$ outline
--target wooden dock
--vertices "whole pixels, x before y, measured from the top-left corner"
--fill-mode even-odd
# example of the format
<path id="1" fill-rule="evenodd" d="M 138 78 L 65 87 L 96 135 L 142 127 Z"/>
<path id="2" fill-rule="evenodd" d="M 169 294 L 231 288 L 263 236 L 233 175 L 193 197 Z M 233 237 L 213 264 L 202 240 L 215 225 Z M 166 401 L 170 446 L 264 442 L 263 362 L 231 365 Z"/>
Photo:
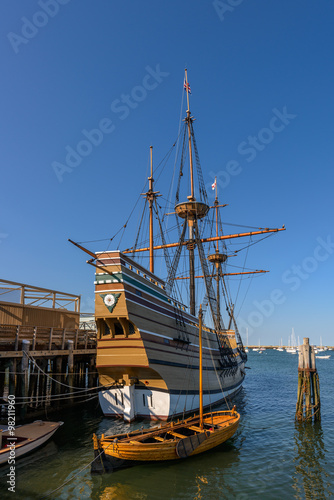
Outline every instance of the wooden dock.
<path id="1" fill-rule="evenodd" d="M 76 402 L 84 402 L 98 385 L 98 377 L 96 369 L 96 330 L 80 329 L 80 296 L 0 279 L 0 295 L 8 301 L 0 301 L 0 419 L 6 422 L 8 399 L 15 400 L 16 420 L 61 407 Z"/>
<path id="2" fill-rule="evenodd" d="M 85 389 L 96 387 L 98 378 L 95 366 L 96 354 L 96 331 L 72 330 L 53 328 L 4 325 L 0 325 L 0 399 L 2 403 L 1 419 L 6 419 L 6 403 L 9 395 L 14 396 L 17 410 L 16 415 L 17 419 L 36 414 L 39 410 L 52 409 L 57 409 L 65 404 L 83 401 L 87 396 Z"/>

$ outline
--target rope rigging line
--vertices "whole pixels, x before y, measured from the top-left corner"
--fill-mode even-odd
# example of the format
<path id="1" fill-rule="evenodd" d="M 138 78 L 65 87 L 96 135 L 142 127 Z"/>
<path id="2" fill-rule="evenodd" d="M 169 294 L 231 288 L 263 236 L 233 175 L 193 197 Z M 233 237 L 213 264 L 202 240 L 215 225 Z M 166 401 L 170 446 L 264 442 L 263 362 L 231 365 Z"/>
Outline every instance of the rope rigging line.
<path id="1" fill-rule="evenodd" d="M 187 227 L 187 221 L 185 221 L 183 225 L 182 233 L 179 242 L 179 244 L 174 255 L 174 256 L 170 269 L 170 271 L 166 285 L 166 290 L 167 294 L 171 294 L 175 280 L 174 279 L 176 274 L 179 261 L 182 249 L 182 245 Z"/>
<path id="2" fill-rule="evenodd" d="M 252 246 L 259 243 L 260 242 L 266 239 L 275 235 L 277 233 L 272 233 L 268 235 L 267 235 L 262 238 L 258 239 L 259 240 L 254 241 L 248 245 L 237 250 L 234 250 L 234 254 L 236 254 L 246 249 L 248 249 Z M 238 244 L 234 242 L 233 245 Z"/>
<path id="3" fill-rule="evenodd" d="M 183 175 L 183 168 L 185 163 L 186 157 L 186 150 L 187 152 L 186 146 L 187 146 L 185 138 L 186 138 L 186 126 L 184 127 L 183 140 L 181 154 L 181 159 L 180 163 L 179 174 L 176 192 L 175 197 L 175 204 L 176 206 L 179 202 L 181 178 Z"/>
<path id="4" fill-rule="evenodd" d="M 212 362 L 219 385 L 220 388 L 228 410 L 230 410 L 229 404 L 226 398 L 221 382 L 220 377 L 216 368 L 212 353 L 212 351 L 210 348 L 210 354 Z M 208 334 L 206 333 L 205 332 L 207 342 L 207 346 L 209 341 L 208 337 Z M 218 338 L 217 341 L 218 348 L 219 350 Z"/>
<path id="5" fill-rule="evenodd" d="M 251 229 L 257 230 L 274 229 L 276 228 L 261 227 L 255 226 L 251 226 L 240 224 L 231 223 L 227 222 L 224 221 L 223 224 L 225 225 L 239 227 Z"/>
<path id="6" fill-rule="evenodd" d="M 172 205 L 171 198 L 173 190 L 174 183 L 176 171 L 177 161 L 178 160 L 180 139 L 182 124 L 182 113 L 183 111 L 184 93 L 182 88 L 181 101 L 179 120 L 178 132 L 177 145 L 175 155 L 173 172 L 172 179 L 170 185 L 170 187 L 167 198 L 170 200 L 167 204 Z M 166 226 L 167 228 L 167 223 Z"/>
<path id="7" fill-rule="evenodd" d="M 146 215 L 146 207 L 147 209 L 146 203 L 143 208 L 142 215 L 140 221 L 138 230 L 137 235 L 136 237 L 134 247 L 133 245 L 132 250 L 135 250 L 138 246 L 139 234 L 140 236 L 141 229 L 145 215 Z M 134 257 L 134 253 L 133 252 L 132 258 Z"/>
<path id="8" fill-rule="evenodd" d="M 236 296 L 234 303 L 234 305 L 236 305 L 238 298 L 240 290 L 242 280 L 240 280 Z M 250 244 L 247 249 L 244 261 L 244 264 L 242 268 L 244 272 L 245 269 L 246 263 L 246 262 L 248 255 Z M 251 241 L 251 236 L 250 239 Z"/>
<path id="9" fill-rule="evenodd" d="M 156 233 L 154 236 L 154 240 L 156 241 L 158 236 L 161 236 L 161 230 L 164 236 L 171 232 L 175 230 L 177 226 L 176 225 L 172 227 L 167 230 L 163 230 L 161 224 L 161 229 L 159 228 L 159 233 Z M 149 238 L 147 238 L 136 242 L 137 247 L 135 246 L 132 247 L 128 250 L 132 250 L 135 248 L 140 247 L 144 247 L 149 244 Z M 161 220 L 157 210 L 156 208 L 155 212 L 157 215 L 157 217 L 156 217 L 160 224 Z"/>
<path id="10" fill-rule="evenodd" d="M 155 174 L 157 173 L 159 169 L 161 164 L 164 162 L 164 164 L 156 180 L 157 183 L 160 177 L 161 177 L 162 173 L 166 166 L 170 156 L 171 156 L 172 151 L 176 145 L 178 141 L 180 133 L 178 136 L 174 142 L 172 146 L 161 161 L 156 168 L 155 168 L 153 173 Z M 166 158 L 166 162 L 165 160 Z"/>
<path id="11" fill-rule="evenodd" d="M 194 132 L 193 124 L 194 123 L 190 122 L 191 130 L 191 136 L 192 138 L 195 155 L 197 171 L 198 182 L 199 186 L 200 198 L 202 201 L 208 205 L 208 199 L 202 172 L 197 145 Z"/>
<path id="12" fill-rule="evenodd" d="M 97 459 L 105 452 L 105 450 L 109 448 L 113 443 L 110 443 L 107 447 L 102 450 L 100 454 L 95 457 L 94 458 L 93 460 L 86 465 L 76 473 L 54 490 L 44 496 L 44 498 L 48 498 L 60 489 L 62 488 L 76 477 L 82 472 L 86 469 Z"/>
<path id="13" fill-rule="evenodd" d="M 253 275 L 247 279 L 250 279 L 247 290 L 246 291 L 244 298 L 238 311 L 236 315 L 237 316 L 239 315 L 242 309 L 244 303 L 248 294 L 249 290 L 255 275 Z"/>
<path id="14" fill-rule="evenodd" d="M 39 406 L 43 403 L 51 402 L 60 401 L 72 400 L 76 398 L 82 398 L 85 396 L 84 394 L 80 395 L 72 395 L 76 393 L 67 393 L 65 394 L 57 395 L 35 396 L 28 397 L 24 398 L 20 398 L 16 397 L 16 401 L 19 399 L 23 401 L 17 401 L 17 404 L 20 405 L 28 404 L 28 406 L 34 405 L 35 406 Z M 89 401 L 98 397 L 98 392 L 91 395 L 82 402 Z M 2 403 L 1 406 L 7 407 L 10 403 Z"/>
<path id="15" fill-rule="evenodd" d="M 190 382 L 190 377 L 189 375 L 192 364 L 194 359 L 195 353 L 195 352 L 191 355 L 192 356 L 188 355 L 188 361 L 186 369 L 186 375 L 188 372 L 187 383 L 186 394 L 182 415 L 182 416 L 183 421 L 186 413 L 186 407 L 189 390 Z M 179 400 L 180 400 L 181 394 L 180 392 L 179 392 L 177 400 L 175 404 L 174 409 L 172 416 L 172 420 L 175 416 L 176 412 Z"/>
<path id="16" fill-rule="evenodd" d="M 160 233 L 163 245 L 164 245 L 163 251 L 164 255 L 167 272 L 168 276 L 170 274 L 171 270 L 171 265 L 170 258 L 168 250 L 165 245 L 166 245 L 166 241 L 164 232 L 162 226 L 158 211 L 158 205 L 155 199 L 155 207 L 154 207 L 157 217 L 159 225 Z"/>
<path id="17" fill-rule="evenodd" d="M 104 240 L 95 240 L 98 241 L 109 241 L 109 244 L 106 250 L 106 252 L 109 248 L 111 242 L 123 229 L 123 234 L 118 244 L 117 249 L 119 249 L 125 230 L 126 229 L 130 219 L 138 204 L 140 199 L 141 199 L 141 195 L 139 195 L 124 225 L 116 232 L 112 238 Z M 165 155 L 163 159 L 160 162 L 155 168 L 153 172 L 155 174 L 157 173 L 161 165 L 163 165 L 162 169 L 158 176 L 157 180 L 159 179 L 162 174 L 162 173 L 175 146 L 178 139 L 178 136 L 176 140 L 170 149 Z M 144 185 L 141 191 L 144 192 L 146 188 L 148 180 L 146 180 Z"/>
<path id="18" fill-rule="evenodd" d="M 79 244 L 90 243 L 105 241 L 112 241 L 119 233 L 121 231 L 126 228 L 129 221 L 138 203 L 141 198 L 141 195 L 139 195 L 134 206 L 133 207 L 124 225 L 110 238 L 99 239 L 93 240 L 88 240 L 80 242 L 78 242 Z M 162 163 L 167 156 L 170 155 L 175 145 L 176 141 L 174 143 L 163 159 L 161 161 L 156 168 L 154 172 L 156 172 L 159 168 Z M 144 191 L 146 187 L 146 185 L 148 181 L 146 180 L 145 179 L 145 183 L 142 189 L 142 191 Z"/>

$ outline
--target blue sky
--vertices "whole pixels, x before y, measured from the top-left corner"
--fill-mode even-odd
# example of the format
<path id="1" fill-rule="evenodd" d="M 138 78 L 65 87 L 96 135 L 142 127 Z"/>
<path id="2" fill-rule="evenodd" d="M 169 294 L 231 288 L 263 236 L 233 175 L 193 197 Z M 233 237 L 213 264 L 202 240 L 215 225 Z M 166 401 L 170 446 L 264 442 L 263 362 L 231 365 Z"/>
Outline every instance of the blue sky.
<path id="1" fill-rule="evenodd" d="M 159 164 L 178 135 L 184 69 L 186 65 L 192 90 L 191 107 L 205 183 L 209 186 L 216 174 L 221 201 L 228 204 L 223 213 L 223 221 L 257 227 L 280 227 L 285 224 L 286 230 L 252 248 L 249 267 L 271 271 L 245 284 L 244 297 L 236 307 L 242 332 L 248 328 L 250 343 L 287 343 L 292 327 L 299 338 L 307 336 L 315 343 L 333 344 L 333 289 L 334 267 L 333 196 L 333 23 L 334 5 L 328 0 L 300 0 L 152 1 L 62 0 L 16 1 L 4 0 L 0 19 L 2 74 L 0 85 L 1 220 L 0 225 L 1 278 L 83 295 L 83 311 L 93 311 L 94 269 L 85 264 L 86 256 L 67 242 L 68 237 L 78 242 L 112 237 L 125 222 L 146 180 L 149 145 L 154 145 L 154 161 Z M 122 248 L 132 245 L 134 233 L 131 229 L 122 239 Z M 106 242 L 86 244 L 93 250 L 104 250 Z"/>

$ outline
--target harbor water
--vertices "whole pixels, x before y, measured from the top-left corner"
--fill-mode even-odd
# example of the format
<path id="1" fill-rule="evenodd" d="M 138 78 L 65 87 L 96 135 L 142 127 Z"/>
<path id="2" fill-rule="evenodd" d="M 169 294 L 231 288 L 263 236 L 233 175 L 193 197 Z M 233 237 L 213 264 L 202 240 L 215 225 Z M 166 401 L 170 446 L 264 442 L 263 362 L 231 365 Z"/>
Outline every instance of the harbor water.
<path id="1" fill-rule="evenodd" d="M 249 352 L 247 376 L 242 390 L 233 401 L 241 415 L 241 423 L 235 436 L 227 442 L 214 450 L 194 457 L 165 464 L 147 464 L 100 476 L 91 476 L 89 464 L 93 459 L 92 433 L 115 433 L 153 424 L 142 422 L 127 424 L 121 421 L 108 419 L 101 414 L 97 401 L 77 406 L 55 415 L 45 415 L 44 419 L 63 420 L 64 424 L 44 447 L 15 463 L 15 493 L 8 491 L 8 467 L 0 468 L 0 497 L 15 499 L 113 499 L 117 500 L 206 499 L 235 499 L 240 500 L 265 499 L 328 499 L 334 494 L 334 390 L 333 385 L 334 351 L 327 351 L 331 359 L 316 359 L 320 382 L 322 422 L 305 424 L 295 423 L 295 415 L 298 375 L 298 355 L 272 350 L 266 350 L 260 354 L 256 352 Z"/>

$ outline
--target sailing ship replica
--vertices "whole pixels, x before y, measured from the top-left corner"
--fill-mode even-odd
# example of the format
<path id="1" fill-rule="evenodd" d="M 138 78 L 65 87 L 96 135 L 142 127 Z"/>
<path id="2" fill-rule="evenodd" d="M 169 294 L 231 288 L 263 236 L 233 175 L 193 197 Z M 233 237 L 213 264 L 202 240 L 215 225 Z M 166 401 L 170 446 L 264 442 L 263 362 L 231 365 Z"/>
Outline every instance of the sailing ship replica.
<path id="1" fill-rule="evenodd" d="M 199 410 L 199 329 L 198 304 L 203 302 L 203 312 L 211 315 L 203 328 L 203 404 L 205 408 L 223 401 L 241 388 L 245 375 L 245 363 L 247 358 L 234 315 L 234 307 L 226 280 L 226 276 L 245 273 L 226 273 L 226 262 L 229 256 L 225 242 L 230 239 L 276 232 L 284 229 L 264 229 L 238 234 L 223 234 L 219 209 L 224 206 L 219 204 L 217 193 L 213 206 L 209 206 L 197 149 L 189 103 L 189 86 L 186 72 L 184 86 L 186 90 L 187 104 L 178 181 L 172 215 L 176 218 L 175 228 L 178 232 L 178 241 L 167 242 L 168 231 L 159 218 L 158 193 L 154 188 L 152 153 L 151 147 L 151 173 L 147 192 L 143 193 L 149 210 L 149 244 L 145 246 L 136 245 L 131 249 L 99 252 L 94 253 L 77 243 L 71 242 L 92 256 L 88 263 L 96 267 L 95 292 L 95 316 L 98 330 L 97 353 L 97 367 L 102 388 L 99 395 L 101 407 L 106 416 L 118 416 L 128 421 L 141 418 L 164 420 Z M 158 252 L 163 252 L 167 278 L 162 279 L 154 273 Z M 149 269 L 140 263 L 136 257 L 144 254 L 149 256 Z M 159 221 L 160 241 L 156 241 L 153 222 L 156 217 Z M 228 319 L 223 321 L 220 303 L 224 300 Z M 188 269 L 185 275 L 179 271 L 180 263 L 188 262 Z M 188 284 L 186 293 L 180 291 L 180 284 Z M 184 181 L 188 171 L 187 188 Z M 189 168 L 185 165 L 189 158 Z"/>

